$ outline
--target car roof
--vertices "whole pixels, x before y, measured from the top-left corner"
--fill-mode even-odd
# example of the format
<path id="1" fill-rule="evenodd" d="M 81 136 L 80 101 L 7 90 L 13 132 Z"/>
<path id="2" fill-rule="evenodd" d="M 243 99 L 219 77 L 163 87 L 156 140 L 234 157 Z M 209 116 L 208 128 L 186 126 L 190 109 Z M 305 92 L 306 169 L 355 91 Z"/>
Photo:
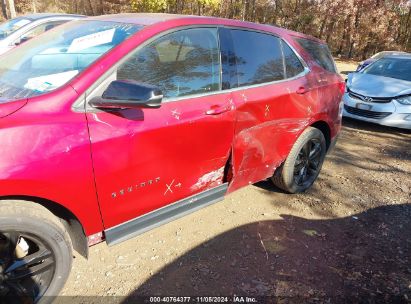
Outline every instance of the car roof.
<path id="1" fill-rule="evenodd" d="M 46 13 L 37 13 L 35 14 L 31 14 L 20 16 L 19 17 L 21 18 L 28 19 L 32 21 L 35 21 L 48 18 L 68 17 L 77 18 L 83 18 L 87 16 L 81 15 L 72 14 Z"/>
<path id="2" fill-rule="evenodd" d="M 399 53 L 397 54 L 392 54 L 386 55 L 382 58 L 400 59 L 411 59 L 411 53 L 408 53 L 404 52 L 400 54 Z"/>
<path id="3" fill-rule="evenodd" d="M 402 51 L 383 51 L 379 53 L 383 54 L 407 54 L 406 52 Z"/>
<path id="4" fill-rule="evenodd" d="M 118 22 L 135 24 L 140 25 L 147 26 L 166 21 L 187 18 L 208 18 L 206 17 L 186 15 L 171 14 L 159 13 L 126 13 L 124 14 L 118 14 L 104 15 L 93 17 L 89 17 L 89 19 L 93 19 L 97 20 L 106 21 Z"/>
<path id="5" fill-rule="evenodd" d="M 201 20 L 205 23 L 220 23 L 224 25 L 230 25 L 248 28 L 264 27 L 265 28 L 269 27 L 274 32 L 280 34 L 288 34 L 297 37 L 310 39 L 320 43 L 326 43 L 321 40 L 312 36 L 271 25 L 264 24 L 260 24 L 244 21 L 223 18 L 206 16 L 205 16 L 173 14 L 159 13 L 128 13 L 124 14 L 120 14 L 104 15 L 87 18 L 90 20 L 96 20 L 103 21 L 127 23 L 145 26 L 148 26 L 163 22 L 174 20 L 192 20 L 194 19 Z"/>

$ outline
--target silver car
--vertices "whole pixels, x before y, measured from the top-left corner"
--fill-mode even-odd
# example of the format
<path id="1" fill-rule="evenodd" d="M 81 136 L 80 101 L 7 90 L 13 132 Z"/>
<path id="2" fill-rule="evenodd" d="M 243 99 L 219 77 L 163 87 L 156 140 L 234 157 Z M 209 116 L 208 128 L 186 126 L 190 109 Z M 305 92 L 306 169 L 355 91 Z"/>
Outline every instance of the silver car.
<path id="1" fill-rule="evenodd" d="M 409 129 L 411 129 L 411 54 L 403 54 L 405 55 L 387 56 L 378 60 L 359 72 L 349 74 L 347 81 L 346 92 L 343 98 L 344 105 L 343 116 L 388 126 Z"/>
<path id="2" fill-rule="evenodd" d="M 20 44 L 54 27 L 69 21 L 85 17 L 81 15 L 58 14 L 40 13 L 36 14 L 26 15 L 12 19 L 0 24 L 0 55 Z"/>

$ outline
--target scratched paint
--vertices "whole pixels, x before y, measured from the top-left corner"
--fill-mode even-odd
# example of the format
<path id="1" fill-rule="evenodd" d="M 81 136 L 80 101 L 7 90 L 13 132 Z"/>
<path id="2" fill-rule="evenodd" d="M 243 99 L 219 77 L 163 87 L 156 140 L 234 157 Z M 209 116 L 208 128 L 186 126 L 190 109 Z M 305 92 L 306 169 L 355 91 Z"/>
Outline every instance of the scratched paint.
<path id="1" fill-rule="evenodd" d="M 222 167 L 217 170 L 208 173 L 199 178 L 198 180 L 191 188 L 192 191 L 196 191 L 202 189 L 213 187 L 218 185 L 222 183 L 223 178 L 224 174 L 224 167 Z"/>
<path id="2" fill-rule="evenodd" d="M 174 179 L 168 184 L 166 184 L 166 189 L 164 193 L 164 195 L 168 195 L 166 194 L 168 193 L 172 194 L 173 192 L 173 185 L 175 181 Z"/>
<path id="3" fill-rule="evenodd" d="M 172 194 L 175 191 L 182 188 L 182 184 L 181 182 L 177 182 L 174 178 L 170 183 L 166 183 L 166 188 L 164 194 L 164 196 L 168 194 Z"/>
<path id="4" fill-rule="evenodd" d="M 180 119 L 182 113 L 179 111 L 177 110 L 179 109 L 175 109 L 171 111 L 172 116 L 177 120 L 181 120 Z"/>

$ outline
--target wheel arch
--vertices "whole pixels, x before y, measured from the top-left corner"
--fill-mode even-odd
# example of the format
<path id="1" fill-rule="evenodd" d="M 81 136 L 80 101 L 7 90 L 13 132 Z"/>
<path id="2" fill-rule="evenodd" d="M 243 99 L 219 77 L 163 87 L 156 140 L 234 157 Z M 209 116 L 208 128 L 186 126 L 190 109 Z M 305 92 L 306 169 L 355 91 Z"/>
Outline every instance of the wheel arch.
<path id="1" fill-rule="evenodd" d="M 0 202 L 8 200 L 18 200 L 27 201 L 27 203 L 32 203 L 37 204 L 42 206 L 48 210 L 56 216 L 63 224 L 70 236 L 74 250 L 78 252 L 82 256 L 87 259 L 89 251 L 88 242 L 83 226 L 80 221 L 70 210 L 58 203 L 50 200 L 38 197 L 30 196 L 22 196 L 16 195 L 14 196 L 6 196 L 0 197 Z"/>
<path id="2" fill-rule="evenodd" d="M 320 120 L 319 120 L 310 125 L 312 127 L 319 129 L 323 134 L 325 138 L 326 142 L 326 146 L 327 150 L 330 148 L 331 142 L 331 129 L 328 123 L 324 121 Z"/>

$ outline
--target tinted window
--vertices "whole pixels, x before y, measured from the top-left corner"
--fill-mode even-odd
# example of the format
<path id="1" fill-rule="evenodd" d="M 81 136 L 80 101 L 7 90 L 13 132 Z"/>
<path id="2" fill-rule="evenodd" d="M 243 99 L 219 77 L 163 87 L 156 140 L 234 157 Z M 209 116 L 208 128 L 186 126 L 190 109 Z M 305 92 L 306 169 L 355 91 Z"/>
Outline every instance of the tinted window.
<path id="1" fill-rule="evenodd" d="M 231 30 L 234 48 L 236 54 L 237 72 L 238 80 L 240 86 L 256 84 L 280 80 L 284 79 L 284 68 L 280 40 L 272 35 L 255 32 L 239 30 Z"/>
<path id="2" fill-rule="evenodd" d="M 286 78 L 290 78 L 295 76 L 303 72 L 304 71 L 304 67 L 299 59 L 291 48 L 284 42 L 282 42 L 285 62 L 286 72 Z"/>
<path id="3" fill-rule="evenodd" d="M 200 28 L 196 29 L 183 30 L 166 35 L 139 50 L 126 62 L 118 69 L 117 79 L 130 79 L 154 85 L 158 87 L 162 90 L 165 97 L 175 97 L 193 94 L 209 92 L 219 90 L 220 86 L 220 69 L 217 30 L 208 28 Z"/>
<path id="4" fill-rule="evenodd" d="M 219 31 L 220 46 L 222 69 L 222 89 L 224 90 L 232 88 L 236 88 L 238 86 L 238 82 L 236 70 L 236 60 L 233 46 L 231 37 L 230 30 L 225 28 L 220 28 Z"/>
<path id="5" fill-rule="evenodd" d="M 370 65 L 362 71 L 362 73 L 382 76 L 409 81 L 411 81 L 411 59 L 395 58 L 383 58 Z"/>
<path id="6" fill-rule="evenodd" d="M 333 59 L 327 46 L 328 45 L 318 43 L 314 41 L 306 39 L 301 38 L 297 38 L 299 39 L 296 39 L 299 43 L 310 55 L 320 66 L 327 70 L 331 72 L 336 73 L 336 70 Z"/>

